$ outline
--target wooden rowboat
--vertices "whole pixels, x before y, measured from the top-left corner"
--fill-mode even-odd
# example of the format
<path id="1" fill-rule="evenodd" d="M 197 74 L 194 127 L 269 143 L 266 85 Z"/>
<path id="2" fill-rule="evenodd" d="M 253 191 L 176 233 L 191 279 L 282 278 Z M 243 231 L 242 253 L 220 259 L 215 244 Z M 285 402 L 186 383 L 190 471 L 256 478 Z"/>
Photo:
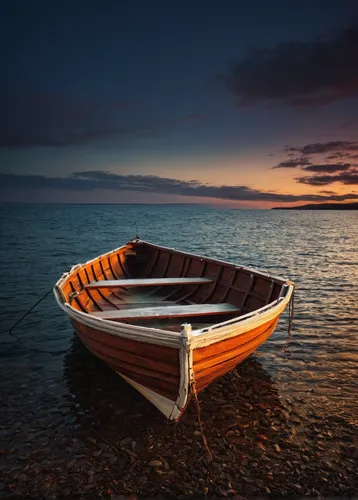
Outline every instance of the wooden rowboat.
<path id="1" fill-rule="evenodd" d="M 59 306 L 68 314 L 77 333 L 87 348 L 96 356 L 105 362 L 156 406 L 167 418 L 178 420 L 184 411 L 192 394 L 201 391 L 214 380 L 231 370 L 260 346 L 274 331 L 279 317 L 289 302 L 294 288 L 294 283 L 255 270 L 149 243 L 137 238 L 121 247 L 82 264 L 77 264 L 55 284 L 54 293 Z"/>

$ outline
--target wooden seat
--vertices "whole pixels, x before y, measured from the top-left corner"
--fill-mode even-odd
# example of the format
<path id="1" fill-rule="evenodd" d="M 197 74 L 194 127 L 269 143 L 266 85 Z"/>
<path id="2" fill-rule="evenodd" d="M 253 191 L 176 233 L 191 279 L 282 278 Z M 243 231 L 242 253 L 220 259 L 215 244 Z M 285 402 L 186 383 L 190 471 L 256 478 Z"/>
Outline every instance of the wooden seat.
<path id="1" fill-rule="evenodd" d="M 95 288 L 110 288 L 127 287 L 150 286 L 184 285 L 193 284 L 210 284 L 216 281 L 210 278 L 191 277 L 189 278 L 157 278 L 135 279 L 110 280 L 96 281 L 85 285 L 84 288 L 90 289 Z"/>
<path id="2" fill-rule="evenodd" d="M 228 303 L 223 303 L 221 304 L 203 304 L 181 305 L 158 307 L 150 307 L 107 311 L 93 312 L 90 314 L 103 319 L 113 320 L 142 319 L 159 318 L 182 317 L 198 316 L 224 314 L 237 313 L 241 310 L 235 306 Z"/>

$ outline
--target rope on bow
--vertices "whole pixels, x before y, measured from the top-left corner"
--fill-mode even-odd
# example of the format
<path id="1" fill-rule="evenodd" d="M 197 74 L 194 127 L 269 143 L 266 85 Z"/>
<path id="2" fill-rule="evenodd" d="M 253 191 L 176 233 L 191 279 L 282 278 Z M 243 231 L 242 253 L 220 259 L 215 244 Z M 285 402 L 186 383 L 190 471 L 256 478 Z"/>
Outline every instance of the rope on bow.
<path id="1" fill-rule="evenodd" d="M 286 345 L 281 349 L 281 352 L 285 352 L 289 345 L 291 340 L 292 334 L 292 330 L 294 314 L 294 290 L 290 299 L 289 306 L 289 317 L 288 328 Z"/>
<path id="2" fill-rule="evenodd" d="M 11 337 L 24 347 L 29 350 L 35 352 L 50 354 L 54 356 L 60 354 L 66 353 L 66 350 L 56 351 L 50 351 L 33 348 L 28 346 L 27 343 L 17 337 L 13 334 L 13 330 L 21 323 L 23 319 L 29 315 L 52 291 L 52 286 L 51 289 L 45 293 L 45 295 L 40 299 L 27 311 L 23 315 L 10 329 L 4 331 L 4 333 L 8 332 Z"/>

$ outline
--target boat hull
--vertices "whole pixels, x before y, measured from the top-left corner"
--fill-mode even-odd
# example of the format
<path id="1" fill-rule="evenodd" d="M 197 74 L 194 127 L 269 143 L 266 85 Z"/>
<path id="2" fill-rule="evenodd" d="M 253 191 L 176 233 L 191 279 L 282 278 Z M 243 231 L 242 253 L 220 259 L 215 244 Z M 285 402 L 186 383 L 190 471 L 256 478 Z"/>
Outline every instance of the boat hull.
<path id="1" fill-rule="evenodd" d="M 93 355 L 100 359 L 156 406 L 168 419 L 179 420 L 189 401 L 193 391 L 193 382 L 197 393 L 203 390 L 215 380 L 221 377 L 233 369 L 253 352 L 272 335 L 275 330 L 279 315 L 261 325 L 247 330 L 224 340 L 220 340 L 204 347 L 194 348 L 195 340 L 190 343 L 190 333 L 186 332 L 189 340 L 181 349 L 126 339 L 84 325 L 77 321 L 71 320 L 76 332 L 82 342 Z"/>
<path id="2" fill-rule="evenodd" d="M 196 383 L 196 388 L 198 392 L 202 390 L 206 387 L 214 380 L 225 374 L 236 366 L 252 353 L 265 341 L 271 336 L 275 329 L 279 317 L 269 321 L 258 327 L 254 328 L 230 338 L 216 342 L 205 347 L 198 348 L 193 350 L 193 376 Z"/>
<path id="3" fill-rule="evenodd" d="M 180 378 L 180 350 L 175 348 L 127 339 L 101 331 L 72 320 L 75 331 L 85 346 L 95 356 L 103 361 L 152 402 L 169 418 L 172 414 L 179 394 Z"/>
<path id="4" fill-rule="evenodd" d="M 279 318 L 291 299 L 294 287 L 292 282 L 230 263 L 151 244 L 137 239 L 121 247 L 82 264 L 76 265 L 55 284 L 54 293 L 58 305 L 69 317 L 78 336 L 86 347 L 155 405 L 168 419 L 178 420 L 189 403 L 191 395 L 203 390 L 211 383 L 231 370 L 257 349 L 274 332 Z M 195 309 L 194 318 L 184 316 Z M 149 291 L 143 291 L 143 285 L 149 286 Z M 229 319 L 220 322 L 222 316 Z"/>

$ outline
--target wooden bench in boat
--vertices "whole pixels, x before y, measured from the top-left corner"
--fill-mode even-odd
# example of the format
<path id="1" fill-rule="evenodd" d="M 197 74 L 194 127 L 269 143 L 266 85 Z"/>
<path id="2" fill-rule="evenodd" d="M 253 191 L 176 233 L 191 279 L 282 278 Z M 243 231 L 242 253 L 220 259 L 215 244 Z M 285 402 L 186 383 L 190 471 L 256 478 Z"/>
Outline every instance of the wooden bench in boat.
<path id="1" fill-rule="evenodd" d="M 192 277 L 187 278 L 157 278 L 135 279 L 109 280 L 95 281 L 85 285 L 85 288 L 89 289 L 96 288 L 107 288 L 126 287 L 149 286 L 183 285 L 194 284 L 212 284 L 215 280 L 208 278 Z"/>
<path id="2" fill-rule="evenodd" d="M 241 310 L 234 305 L 227 303 L 223 303 L 221 304 L 203 304 L 181 305 L 158 307 L 128 309 L 94 312 L 90 314 L 103 319 L 114 320 L 141 319 L 160 318 L 183 317 L 211 315 L 237 313 Z"/>

